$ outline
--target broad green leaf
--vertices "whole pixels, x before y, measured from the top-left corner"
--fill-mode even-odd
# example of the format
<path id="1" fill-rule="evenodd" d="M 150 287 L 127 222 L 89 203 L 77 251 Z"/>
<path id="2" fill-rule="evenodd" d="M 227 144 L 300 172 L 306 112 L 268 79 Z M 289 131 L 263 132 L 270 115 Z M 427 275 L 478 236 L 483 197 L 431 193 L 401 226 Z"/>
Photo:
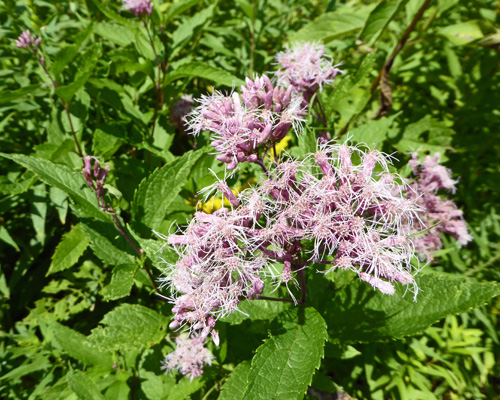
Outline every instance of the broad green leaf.
<path id="1" fill-rule="evenodd" d="M 45 356 L 40 355 L 36 359 L 32 360 L 29 359 L 25 361 L 25 363 L 11 370 L 7 373 L 1 376 L 0 377 L 0 381 L 14 381 L 22 377 L 30 374 L 36 371 L 45 370 L 51 367 L 53 361 L 49 360 L 49 356 Z"/>
<path id="2" fill-rule="evenodd" d="M 4 226 L 0 226 L 0 240 L 8 244 L 14 248 L 18 251 L 20 251 L 20 250 L 16 242 L 15 241 Z"/>
<path id="3" fill-rule="evenodd" d="M 94 25 L 93 30 L 96 34 L 109 41 L 119 46 L 125 47 L 133 43 L 135 39 L 133 30 L 127 28 L 120 25 L 101 22 Z"/>
<path id="4" fill-rule="evenodd" d="M 65 166 L 53 163 L 49 161 L 33 157 L 20 154 L 12 154 L 0 153 L 0 156 L 10 159 L 34 172 L 39 176 L 41 180 L 66 192 L 70 197 L 88 217 L 94 217 L 102 220 L 109 221 L 109 217 L 104 214 L 97 205 L 95 196 L 87 186 L 81 174 L 75 172 Z"/>
<path id="5" fill-rule="evenodd" d="M 169 206 L 184 186 L 193 166 L 206 153 L 203 149 L 193 152 L 189 152 L 173 162 L 155 170 L 151 175 L 142 181 L 135 193 L 132 212 L 135 224 L 134 228 L 142 234 L 150 234 L 152 229 L 157 229 L 163 220 Z"/>
<path id="6" fill-rule="evenodd" d="M 288 42 L 312 41 L 321 41 L 325 44 L 335 39 L 348 35 L 352 35 L 361 30 L 364 26 L 367 19 L 375 4 L 368 6 L 358 5 L 354 12 L 352 7 L 340 8 L 322 15 L 299 30 L 291 35 Z"/>
<path id="7" fill-rule="evenodd" d="M 465 45 L 475 40 L 483 38 L 484 36 L 482 29 L 483 21 L 479 20 L 471 20 L 462 22 L 437 29 L 439 34 L 447 38 L 451 42 L 456 45 Z"/>
<path id="8" fill-rule="evenodd" d="M 77 72 L 72 82 L 64 86 L 60 86 L 56 89 L 56 93 L 67 103 L 69 103 L 73 96 L 88 80 L 95 70 L 96 65 L 101 55 L 102 50 L 100 44 L 94 44 L 83 54 L 78 58 Z"/>
<path id="9" fill-rule="evenodd" d="M 200 11 L 189 18 L 182 23 L 178 27 L 172 34 L 171 40 L 171 44 L 172 48 L 180 46 L 181 47 L 190 39 L 193 34 L 195 29 L 205 24 L 212 15 L 216 4 L 212 4 L 212 5 Z"/>
<path id="10" fill-rule="evenodd" d="M 244 82 L 230 73 L 220 68 L 210 66 L 204 63 L 198 62 L 193 62 L 179 66 L 176 70 L 169 73 L 165 76 L 165 84 L 168 84 L 178 79 L 190 77 L 189 78 L 197 77 L 195 78 L 201 78 L 223 85 L 231 87 L 245 84 Z"/>
<path id="11" fill-rule="evenodd" d="M 114 11 L 110 9 L 103 4 L 98 0 L 91 0 L 102 13 L 111 20 L 116 22 L 121 25 L 126 27 L 132 30 L 136 30 L 137 28 L 135 24 L 130 20 L 126 18 L 123 17 Z"/>
<path id="12" fill-rule="evenodd" d="M 265 340 L 263 345 L 258 348 L 252 361 L 250 370 L 248 374 L 248 383 L 242 399 L 248 400 L 260 398 L 265 399 L 285 400 L 302 399 L 312 380 L 313 374 L 320 365 L 324 352 L 324 346 L 327 339 L 327 328 L 325 322 L 319 313 L 313 308 L 297 307 L 279 315 L 276 319 L 271 330 L 271 337 Z"/>
<path id="13" fill-rule="evenodd" d="M 60 221 L 63 226 L 66 222 L 66 218 L 68 210 L 68 195 L 63 191 L 56 187 L 51 186 L 49 190 L 49 197 L 52 204 L 56 209 L 59 216 Z"/>
<path id="14" fill-rule="evenodd" d="M 220 394 L 217 400 L 241 400 L 243 396 L 245 390 L 250 369 L 250 361 L 244 361 L 237 366 L 231 373 L 228 378 L 225 382 L 223 386 Z"/>
<path id="15" fill-rule="evenodd" d="M 180 0 L 175 2 L 174 2 L 170 5 L 166 11 L 165 16 L 165 21 L 166 23 L 185 11 L 192 7 L 200 2 L 200 0 Z"/>
<path id="16" fill-rule="evenodd" d="M 389 23 L 396 15 L 401 8 L 406 2 L 406 0 L 390 1 L 385 0 L 381 2 L 372 10 L 360 35 L 360 39 L 364 41 L 370 46 L 372 46 L 385 29 Z"/>
<path id="17" fill-rule="evenodd" d="M 48 275 L 65 270 L 72 267 L 75 264 L 86 249 L 89 243 L 89 240 L 86 234 L 83 230 L 81 224 L 77 224 L 72 230 L 63 235 L 62 239 L 57 246 L 55 251 L 52 257 L 52 261 L 47 274 Z"/>
<path id="18" fill-rule="evenodd" d="M 20 181 L 12 183 L 0 183 L 0 193 L 8 195 L 15 195 L 23 193 L 27 191 L 37 180 L 38 176 L 31 171 L 28 172 L 20 176 Z"/>
<path id="19" fill-rule="evenodd" d="M 125 381 L 117 380 L 106 390 L 105 394 L 105 398 L 111 400 L 129 400 L 130 396 L 130 392 L 131 390 L 129 385 Z"/>
<path id="20" fill-rule="evenodd" d="M 119 148 L 125 141 L 125 140 L 110 134 L 100 129 L 96 129 L 95 133 L 94 131 L 92 146 L 94 156 L 107 158 L 112 156 Z"/>
<path id="21" fill-rule="evenodd" d="M 122 304 L 105 315 L 101 322 L 102 326 L 93 329 L 87 339 L 90 344 L 104 350 L 113 351 L 137 350 L 142 347 L 152 345 L 161 341 L 165 335 L 166 329 L 169 319 L 153 310 L 137 304 Z"/>
<path id="22" fill-rule="evenodd" d="M 401 152 L 407 153 L 410 152 L 430 152 L 431 154 L 438 153 L 443 154 L 449 149 L 451 149 L 452 137 L 455 133 L 453 129 L 447 127 L 444 123 L 432 118 L 428 115 L 417 122 L 407 125 L 404 130 L 402 137 L 398 143 L 394 144 L 394 147 Z M 423 134 L 428 133 L 427 136 Z"/>
<path id="23" fill-rule="evenodd" d="M 93 381 L 83 372 L 78 370 L 73 370 L 68 373 L 67 376 L 68 383 L 70 387 L 78 397 L 78 399 L 83 400 L 104 400 L 104 398 Z"/>
<path id="24" fill-rule="evenodd" d="M 40 84 L 31 84 L 33 85 L 26 86 L 16 90 L 11 91 L 7 90 L 2 90 L 2 94 L 0 97 L 0 106 L 7 103 L 24 97 L 32 93 L 43 86 Z"/>
<path id="25" fill-rule="evenodd" d="M 374 289 L 369 285 L 356 279 L 341 289 L 333 291 L 327 300 L 320 295 L 317 300 L 328 325 L 330 337 L 346 342 L 387 340 L 415 334 L 423 331 L 430 325 L 450 314 L 456 314 L 466 312 L 472 308 L 480 306 L 487 302 L 494 297 L 500 295 L 500 287 L 499 283 L 487 282 L 483 283 L 454 275 L 434 272 L 428 272 L 415 276 L 419 289 L 417 301 L 413 301 L 413 296 L 410 292 L 405 294 L 406 288 L 402 285 L 396 285 L 396 293 L 391 296 L 382 294 Z M 325 291 L 332 290 L 325 287 L 317 289 Z"/>
<path id="26" fill-rule="evenodd" d="M 240 324 L 247 319 L 256 320 L 270 320 L 291 307 L 291 303 L 286 302 L 262 300 L 244 300 L 239 303 L 238 310 L 223 318 L 222 321 L 226 322 L 232 325 Z M 267 290 L 263 295 L 268 295 Z"/>
<path id="27" fill-rule="evenodd" d="M 394 120 L 400 115 L 400 112 L 389 117 L 367 122 L 349 131 L 348 135 L 352 141 L 359 143 L 365 143 L 371 148 L 377 148 L 381 149 L 384 141 L 387 140 L 387 133 Z"/>
<path id="28" fill-rule="evenodd" d="M 134 278 L 135 272 L 138 266 L 135 264 L 125 264 L 123 265 L 118 265 L 113 269 L 111 281 L 108 286 L 105 287 L 103 291 L 104 300 L 106 301 L 118 299 L 129 295 L 131 291 L 134 282 Z"/>
<path id="29" fill-rule="evenodd" d="M 86 221 L 86 223 L 81 223 L 82 229 L 88 237 L 92 249 L 97 257 L 98 257 L 106 263 L 116 266 L 122 264 L 134 264 L 135 260 L 133 256 L 124 250 L 124 245 L 120 246 L 118 239 L 120 239 L 123 244 L 123 239 L 116 230 L 115 231 L 112 225 L 100 222 L 96 222 Z"/>
<path id="30" fill-rule="evenodd" d="M 50 67 L 50 70 L 54 79 L 55 79 L 57 83 L 60 74 L 66 66 L 78 53 L 83 43 L 90 35 L 92 31 L 92 23 L 90 23 L 84 31 L 80 32 L 77 36 L 74 44 L 63 47 L 54 55 L 54 60 Z"/>
<path id="31" fill-rule="evenodd" d="M 53 335 L 52 341 L 53 340 L 71 357 L 88 365 L 101 365 L 110 368 L 112 367 L 113 361 L 111 354 L 109 352 L 97 350 L 96 348 L 89 345 L 86 341 L 86 336 L 74 330 L 55 321 L 51 321 L 47 323 Z"/>

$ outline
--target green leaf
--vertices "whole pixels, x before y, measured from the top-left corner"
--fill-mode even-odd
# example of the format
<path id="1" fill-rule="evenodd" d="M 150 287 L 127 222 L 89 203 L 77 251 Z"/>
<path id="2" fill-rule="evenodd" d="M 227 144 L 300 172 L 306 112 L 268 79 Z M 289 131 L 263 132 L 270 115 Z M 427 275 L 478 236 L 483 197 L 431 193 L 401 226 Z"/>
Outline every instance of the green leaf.
<path id="1" fill-rule="evenodd" d="M 259 300 L 248 300 L 244 301 L 241 301 L 238 306 L 238 310 L 223 318 L 222 321 L 226 322 L 232 325 L 240 324 L 247 319 L 256 320 L 270 320 L 291 307 L 290 303 L 277 301 Z M 268 294 L 266 289 L 264 295 Z"/>
<path id="2" fill-rule="evenodd" d="M 144 234 L 150 234 L 151 229 L 157 229 L 163 220 L 169 206 L 184 186 L 190 173 L 192 168 L 199 159 L 205 154 L 205 150 L 202 149 L 194 152 L 189 152 L 173 162 L 155 170 L 151 175 L 142 181 L 135 193 L 132 212 L 135 224 L 134 229 Z"/>
<path id="3" fill-rule="evenodd" d="M 56 93 L 67 103 L 69 103 L 74 94 L 86 83 L 95 70 L 97 62 L 100 58 L 102 50 L 100 43 L 95 43 L 83 54 L 79 58 L 77 61 L 77 72 L 73 80 L 70 84 L 56 88 Z"/>
<path id="4" fill-rule="evenodd" d="M 450 314 L 456 314 L 466 312 L 470 309 L 484 304 L 494 297 L 500 295 L 500 287 L 499 283 L 487 282 L 483 283 L 454 275 L 434 272 L 428 272 L 415 277 L 419 288 L 418 298 L 415 302 L 411 293 L 405 294 L 406 288 L 402 285 L 396 285 L 396 292 L 393 296 L 384 295 L 374 289 L 369 285 L 356 279 L 341 289 L 333 292 L 325 302 L 326 297 L 318 298 L 318 303 L 328 324 L 330 337 L 346 342 L 386 340 L 416 334 L 423 331 L 430 325 Z M 319 288 L 317 290 L 329 290 Z"/>
<path id="5" fill-rule="evenodd" d="M 385 0 L 381 2 L 372 10 L 360 35 L 360 39 L 364 41 L 371 47 L 383 32 L 391 20 L 394 18 L 401 8 L 406 2 L 406 0 L 392 1 L 387 1 Z"/>
<path id="6" fill-rule="evenodd" d="M 12 101 L 15 100 L 22 98 L 32 93 L 38 89 L 43 85 L 39 84 L 34 84 L 15 90 L 11 91 L 7 90 L 2 90 L 2 94 L 0 97 L 0 105 L 2 105 Z"/>
<path id="7" fill-rule="evenodd" d="M 136 30 L 137 28 L 135 24 L 128 19 L 121 16 L 119 14 L 103 5 L 99 0 L 91 0 L 102 13 L 111 20 L 116 22 L 121 25 L 126 27 L 132 30 Z"/>
<path id="8" fill-rule="evenodd" d="M 6 183 L 0 183 L 0 193 L 8 195 L 15 195 L 20 194 L 25 192 L 38 180 L 38 176 L 30 171 L 25 174 L 22 174 L 19 178 L 20 182 Z"/>
<path id="9" fill-rule="evenodd" d="M 20 251 L 20 249 L 17 244 L 11 236 L 7 230 L 4 226 L 0 226 L 0 240 L 1 240 L 16 249 L 16 251 Z"/>
<path id="10" fill-rule="evenodd" d="M 100 351 L 88 344 L 84 335 L 55 321 L 49 321 L 48 325 L 53 335 L 53 339 L 57 345 L 61 347 L 69 356 L 88 365 L 102 365 L 111 368 L 113 362 L 111 354 L 105 351 Z"/>
<path id="11" fill-rule="evenodd" d="M 94 156 L 108 158 L 112 156 L 119 148 L 125 141 L 125 140 L 110 134 L 98 128 L 94 133 L 92 145 L 93 151 Z"/>
<path id="12" fill-rule="evenodd" d="M 314 131 L 309 129 L 310 130 L 305 130 L 302 134 L 298 135 L 298 142 L 299 148 L 304 156 L 308 154 L 315 153 L 316 151 L 317 146 L 317 142 L 316 135 Z"/>
<path id="13" fill-rule="evenodd" d="M 437 153 L 444 154 L 446 150 L 451 149 L 452 137 L 455 134 L 454 130 L 448 127 L 442 122 L 432 118 L 429 115 L 414 123 L 407 125 L 403 132 L 402 137 L 398 143 L 394 144 L 394 147 L 401 152 L 407 153 L 410 152 L 428 152 L 432 154 Z"/>
<path id="14" fill-rule="evenodd" d="M 113 351 L 117 351 L 136 350 L 142 347 L 152 345 L 159 342 L 164 338 L 169 319 L 153 310 L 140 305 L 122 304 L 103 316 L 105 317 L 99 322 L 103 325 L 93 329 L 91 333 L 88 337 L 88 342 L 92 345 L 104 350 Z"/>
<path id="15" fill-rule="evenodd" d="M 243 397 L 247 382 L 248 376 L 250 369 L 250 361 L 244 361 L 237 366 L 231 373 L 226 381 L 223 386 L 220 394 L 217 400 L 241 400 Z"/>
<path id="16" fill-rule="evenodd" d="M 97 257 L 98 257 L 106 263 L 116 266 L 122 264 L 134 264 L 135 260 L 133 256 L 124 250 L 123 244 L 119 248 L 118 239 L 124 240 L 111 225 L 107 223 L 86 221 L 87 222 L 80 225 L 90 241 L 90 246 Z"/>
<path id="17" fill-rule="evenodd" d="M 67 378 L 69 386 L 74 392 L 80 400 L 104 400 L 104 398 L 93 381 L 83 372 L 78 370 L 73 370 L 75 371 L 71 371 L 67 374 Z"/>
<path id="18" fill-rule="evenodd" d="M 168 8 L 165 14 L 165 22 L 167 22 L 171 20 L 177 16 L 200 2 L 200 0 L 178 0 L 180 1 L 173 2 Z"/>
<path id="19" fill-rule="evenodd" d="M 94 217 L 102 220 L 109 221 L 109 217 L 105 215 L 97 205 L 95 196 L 86 185 L 82 176 L 63 165 L 55 164 L 49 161 L 33 157 L 20 154 L 12 154 L 0 153 L 0 156 L 7 158 L 34 172 L 39 176 L 41 180 L 66 192 L 72 199 L 88 217 Z"/>
<path id="20" fill-rule="evenodd" d="M 84 31 L 78 34 L 74 44 L 63 47 L 54 55 L 54 61 L 50 67 L 51 74 L 57 83 L 59 75 L 66 66 L 78 53 L 83 43 L 90 35 L 92 31 L 92 23 L 90 23 Z"/>
<path id="21" fill-rule="evenodd" d="M 127 296 L 130 294 L 134 281 L 134 277 L 136 270 L 138 266 L 135 264 L 125 264 L 123 265 L 118 265 L 113 269 L 111 281 L 109 285 L 104 288 L 103 293 L 104 299 L 105 301 L 114 300 Z"/>
<path id="22" fill-rule="evenodd" d="M 178 79 L 189 77 L 193 77 L 202 78 L 223 85 L 231 87 L 245 84 L 244 82 L 230 73 L 220 68 L 210 66 L 204 63 L 198 62 L 192 62 L 180 66 L 174 71 L 167 74 L 165 78 L 165 84 L 168 84 Z"/>
<path id="23" fill-rule="evenodd" d="M 133 43 L 135 39 L 134 31 L 120 25 L 113 24 L 101 22 L 94 25 L 93 29 L 96 34 L 100 36 L 106 40 L 111 42 L 119 46 L 125 47 Z"/>
<path id="24" fill-rule="evenodd" d="M 367 144 L 371 148 L 377 148 L 381 149 L 384 141 L 387 140 L 387 133 L 393 122 L 401 113 L 397 113 L 387 118 L 383 118 L 378 120 L 370 121 L 350 130 L 348 135 L 354 142 Z"/>
<path id="25" fill-rule="evenodd" d="M 250 370 L 248 374 L 248 384 L 244 393 L 243 399 L 254 399 L 258 398 L 280 400 L 302 399 L 312 380 L 313 374 L 319 366 L 324 353 L 324 346 L 327 339 L 327 328 L 325 322 L 321 316 L 315 309 L 297 307 L 278 316 L 271 331 L 271 337 L 265 340 L 263 345 L 258 348 L 256 354 L 252 360 Z"/>
<path id="26" fill-rule="evenodd" d="M 181 47 L 190 39 L 193 34 L 195 29 L 205 24 L 212 15 L 216 4 L 212 4 L 212 5 L 198 12 L 181 24 L 178 27 L 172 34 L 171 40 L 171 44 L 172 48 Z M 178 53 L 175 50 L 174 53 Z"/>
<path id="27" fill-rule="evenodd" d="M 326 13 L 317 18 L 290 36 L 289 42 L 312 41 L 321 41 L 325 44 L 335 39 L 348 35 L 352 35 L 363 28 L 368 17 L 375 4 L 368 6 L 357 5 L 355 12 L 352 7 L 338 8 L 334 11 Z"/>
<path id="28" fill-rule="evenodd" d="M 52 257 L 52 261 L 47 274 L 48 275 L 65 270 L 72 267 L 78 260 L 88 246 L 89 240 L 82 228 L 82 224 L 77 224 L 72 230 L 63 235 L 62 239 L 57 246 L 53 256 Z"/>
<path id="29" fill-rule="evenodd" d="M 481 20 L 468 20 L 470 21 L 461 22 L 457 24 L 451 25 L 438 29 L 438 33 L 445 37 L 454 44 L 459 46 L 469 44 L 469 43 L 484 37 L 483 31 L 485 22 Z"/>

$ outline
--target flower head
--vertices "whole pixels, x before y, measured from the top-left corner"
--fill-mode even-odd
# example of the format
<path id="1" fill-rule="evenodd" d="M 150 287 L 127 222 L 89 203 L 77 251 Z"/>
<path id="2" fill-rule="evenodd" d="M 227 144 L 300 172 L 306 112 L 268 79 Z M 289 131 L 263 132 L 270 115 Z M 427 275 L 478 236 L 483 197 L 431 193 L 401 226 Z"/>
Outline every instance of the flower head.
<path id="1" fill-rule="evenodd" d="M 323 45 L 314 42 L 312 43 L 296 43 L 282 52 L 277 53 L 276 58 L 279 68 L 276 74 L 278 81 L 278 85 L 286 87 L 291 87 L 303 96 L 305 101 L 308 102 L 316 92 L 321 90 L 324 85 L 330 84 L 341 70 L 337 68 L 340 64 L 334 65 L 331 59 L 324 55 L 325 49 Z"/>
<path id="2" fill-rule="evenodd" d="M 464 245 L 473 239 L 469 233 L 461 211 L 453 201 L 442 197 L 438 193 L 441 189 L 454 193 L 456 189 L 455 184 L 458 182 L 452 179 L 450 170 L 439 164 L 440 156 L 437 152 L 433 157 L 427 156 L 423 162 L 419 162 L 415 152 L 409 164 L 412 168 L 415 177 L 406 190 L 406 197 L 414 201 L 420 206 L 421 210 L 418 214 L 418 223 L 406 229 L 412 233 L 417 233 L 414 241 L 417 251 L 425 258 L 432 260 L 432 253 L 442 248 L 441 233 L 452 235 L 460 244 Z M 418 234 L 422 230 L 423 234 Z"/>
<path id="3" fill-rule="evenodd" d="M 15 42 L 17 47 L 27 49 L 31 49 L 35 52 L 43 39 L 40 37 L 36 38 L 29 30 L 25 30 L 18 38 Z"/>
<path id="4" fill-rule="evenodd" d="M 190 376 L 191 381 L 202 374 L 204 365 L 211 365 L 213 356 L 209 350 L 203 346 L 203 339 L 196 337 L 188 338 L 180 336 L 176 338 L 177 349 L 167 355 L 165 359 L 162 363 L 162 368 L 168 372 L 174 370 L 178 370 L 181 374 Z"/>
<path id="5" fill-rule="evenodd" d="M 124 9 L 127 9 L 132 12 L 135 16 L 140 18 L 144 16 L 150 16 L 152 12 L 153 8 L 153 2 L 150 0 L 124 0 L 123 5 Z"/>

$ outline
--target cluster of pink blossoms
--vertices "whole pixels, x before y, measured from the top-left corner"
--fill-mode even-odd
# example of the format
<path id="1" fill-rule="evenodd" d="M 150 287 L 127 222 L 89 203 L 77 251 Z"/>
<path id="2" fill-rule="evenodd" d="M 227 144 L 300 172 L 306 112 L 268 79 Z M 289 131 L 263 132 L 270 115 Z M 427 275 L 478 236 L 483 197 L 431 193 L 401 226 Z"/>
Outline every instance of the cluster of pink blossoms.
<path id="1" fill-rule="evenodd" d="M 276 143 L 283 139 L 291 127 L 298 131 L 302 120 L 303 110 L 301 106 L 301 100 L 293 95 L 291 87 L 287 89 L 275 87 L 267 75 L 263 76 L 254 80 L 246 79 L 246 85 L 241 87 L 241 94 L 234 92 L 230 97 L 217 92 L 210 96 L 203 96 L 197 101 L 201 104 L 188 116 L 188 123 L 193 134 L 198 134 L 202 131 L 212 131 L 212 144 L 218 153 L 217 159 L 227 164 L 227 170 L 234 170 L 241 161 L 258 162 L 262 160 L 265 153 Z"/>
<path id="2" fill-rule="evenodd" d="M 25 30 L 15 41 L 17 47 L 27 49 L 31 49 L 36 52 L 36 51 L 42 40 L 42 38 L 40 37 L 36 38 L 29 30 Z"/>
<path id="3" fill-rule="evenodd" d="M 236 197 L 223 180 L 216 183 L 217 189 L 231 202 L 231 209 L 223 208 L 212 214 L 197 212 L 186 229 L 168 237 L 168 242 L 179 253 L 179 262 L 166 268 L 163 284 L 170 287 L 175 316 L 171 328 L 188 327 L 193 340 L 202 341 L 210 334 L 218 345 L 218 335 L 214 328 L 218 318 L 236 310 L 240 301 L 260 297 L 264 288 L 264 277 L 274 278 L 279 284 L 293 281 L 296 273 L 314 262 L 328 265 L 329 271 L 338 268 L 355 271 L 359 278 L 385 294 L 394 294 L 393 281 L 416 287 L 411 271 L 410 261 L 414 253 L 413 244 L 403 232 L 404 222 L 412 221 L 418 209 L 414 202 L 403 197 L 404 186 L 388 170 L 389 158 L 382 153 L 373 151 L 365 152 L 354 146 L 326 144 L 303 162 L 287 161 L 276 164 L 256 187 L 245 190 Z M 352 153 L 361 158 L 361 164 L 355 166 Z M 283 271 L 276 270 L 275 263 L 283 264 Z M 195 357 L 192 365 L 199 365 Z"/>
<path id="4" fill-rule="evenodd" d="M 457 190 L 455 186 L 457 182 L 451 178 L 451 171 L 438 163 L 440 156 L 437 152 L 433 157 L 428 156 L 421 164 L 418 160 L 418 155 L 414 153 L 409 163 L 412 168 L 415 177 L 406 194 L 407 198 L 413 200 L 419 205 L 421 210 L 418 214 L 418 222 L 408 229 L 412 233 L 425 231 L 414 238 L 416 250 L 423 256 L 429 260 L 433 259 L 433 252 L 442 248 L 441 234 L 444 233 L 453 236 L 462 246 L 472 240 L 463 217 L 463 213 L 452 200 L 442 198 L 438 193 L 441 189 L 453 193 Z"/>
<path id="5" fill-rule="evenodd" d="M 152 12 L 154 3 L 150 0 L 123 0 L 123 9 L 127 9 L 133 13 L 137 17 L 141 18 L 144 16 L 150 16 Z"/>
<path id="6" fill-rule="evenodd" d="M 276 58 L 279 68 L 276 74 L 278 85 L 286 87 L 292 87 L 294 91 L 303 96 L 306 104 L 308 104 L 313 95 L 324 86 L 332 83 L 336 76 L 343 71 L 337 68 L 341 64 L 333 65 L 333 61 L 324 55 L 325 51 L 325 46 L 312 42 L 314 43 L 296 43 L 282 52 L 277 53 Z"/>

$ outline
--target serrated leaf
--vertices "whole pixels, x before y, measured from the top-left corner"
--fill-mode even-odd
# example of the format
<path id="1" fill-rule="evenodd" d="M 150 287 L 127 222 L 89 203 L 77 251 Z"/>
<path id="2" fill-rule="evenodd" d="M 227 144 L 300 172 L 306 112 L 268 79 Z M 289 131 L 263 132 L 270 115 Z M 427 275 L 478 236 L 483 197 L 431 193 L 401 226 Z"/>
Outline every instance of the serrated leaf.
<path id="1" fill-rule="evenodd" d="M 351 35 L 359 31 L 363 28 L 368 17 L 375 5 L 365 6 L 356 6 L 355 12 L 352 7 L 338 8 L 334 11 L 326 13 L 317 18 L 290 36 L 289 42 L 298 42 L 303 41 L 307 42 L 314 41 L 321 41 L 325 44 L 333 40 L 347 35 Z"/>
<path id="2" fill-rule="evenodd" d="M 25 192 L 38 180 L 38 176 L 31 171 L 21 176 L 22 180 L 18 182 L 10 183 L 0 183 L 0 193 L 8 195 L 15 195 L 20 194 Z"/>
<path id="3" fill-rule="evenodd" d="M 99 323 L 103 325 L 93 329 L 87 340 L 93 346 L 110 351 L 115 351 L 136 350 L 139 348 L 157 343 L 163 339 L 169 319 L 153 310 L 140 305 L 122 304 L 103 316 L 105 317 Z"/>
<path id="4" fill-rule="evenodd" d="M 19 89 L 10 91 L 8 90 L 2 90 L 2 94 L 0 97 L 0 105 L 2 105 L 14 100 L 16 100 L 24 97 L 27 95 L 32 93 L 41 87 L 41 84 L 33 84 Z"/>
<path id="5" fill-rule="evenodd" d="M 221 320 L 232 325 L 240 324 L 247 319 L 256 320 L 271 320 L 281 313 L 293 306 L 287 302 L 260 300 L 248 300 L 244 301 L 241 301 L 238 306 L 238 310 L 223 318 Z"/>
<path id="6" fill-rule="evenodd" d="M 114 11 L 108 8 L 104 5 L 98 0 L 91 0 L 102 13 L 111 20 L 115 21 L 121 25 L 133 30 L 137 29 L 133 22 L 132 22 L 126 18 L 123 17 Z"/>
<path id="7" fill-rule="evenodd" d="M 372 10 L 360 35 L 360 39 L 368 43 L 369 47 L 373 45 L 377 39 L 383 32 L 389 23 L 396 15 L 401 8 L 406 2 L 406 0 L 392 1 L 387 1 L 385 0 L 381 2 Z"/>
<path id="8" fill-rule="evenodd" d="M 350 130 L 348 135 L 354 142 L 367 144 L 371 148 L 377 148 L 381 149 L 384 141 L 387 140 L 387 133 L 394 120 L 401 114 L 397 113 L 387 118 L 383 118 L 378 120 L 370 121 Z"/>
<path id="9" fill-rule="evenodd" d="M 109 217 L 104 214 L 97 205 L 94 195 L 86 185 L 82 176 L 65 166 L 53 163 L 49 161 L 33 157 L 20 154 L 12 154 L 0 153 L 0 156 L 7 158 L 34 172 L 45 182 L 62 190 L 67 193 L 75 203 L 79 205 L 82 211 L 89 217 L 94 217 L 102 220 L 109 221 Z"/>
<path id="10" fill-rule="evenodd" d="M 315 133 L 313 130 L 306 130 L 302 134 L 298 135 L 298 144 L 301 151 L 301 152 L 304 156 L 308 154 L 315 153 L 316 151 L 317 145 L 317 141 Z"/>
<path id="11" fill-rule="evenodd" d="M 275 321 L 275 328 L 271 333 L 271 337 L 264 342 L 257 350 L 256 354 L 252 360 L 248 378 L 248 384 L 242 399 L 249 400 L 258 398 L 280 400 L 302 399 L 312 380 L 313 374 L 319 366 L 324 353 L 324 346 L 327 339 L 327 328 L 325 322 L 319 313 L 314 308 L 296 308 L 279 315 Z"/>
<path id="12" fill-rule="evenodd" d="M 196 77 L 206 79 L 213 82 L 230 87 L 242 85 L 244 84 L 244 82 L 230 73 L 220 68 L 210 66 L 204 63 L 198 62 L 192 62 L 180 66 L 174 71 L 167 74 L 165 78 L 165 84 L 168 84 L 178 79 L 189 77 Z"/>
<path id="13" fill-rule="evenodd" d="M 88 246 L 89 240 L 86 234 L 83 230 L 81 224 L 77 224 L 72 230 L 63 235 L 62 239 L 57 246 L 53 256 L 52 257 L 52 261 L 47 274 L 48 275 L 65 270 L 72 267 L 78 260 Z"/>
<path id="14" fill-rule="evenodd" d="M 69 103 L 74 95 L 88 80 L 95 70 L 96 65 L 101 55 L 102 49 L 100 43 L 95 43 L 83 54 L 78 58 L 77 72 L 72 82 L 64 86 L 60 86 L 56 89 L 56 93 L 67 103 Z"/>
<path id="15" fill-rule="evenodd" d="M 106 263 L 113 265 L 128 264 L 134 264 L 134 257 L 123 249 L 123 245 L 119 247 L 119 239 L 123 241 L 123 239 L 113 227 L 108 224 L 88 221 L 81 224 L 82 229 L 88 237 L 90 242 L 90 246 L 96 255 L 98 257 Z"/>
<path id="16" fill-rule="evenodd" d="M 136 270 L 138 266 L 135 264 L 127 264 L 123 265 L 118 265 L 114 268 L 112 272 L 112 276 L 110 284 L 104 288 L 103 293 L 104 299 L 105 301 L 114 300 L 127 296 L 130 294 L 134 281 L 134 277 Z"/>
<path id="17" fill-rule="evenodd" d="M 243 361 L 233 370 L 226 381 L 222 387 L 221 393 L 218 398 L 218 400 L 242 400 L 246 386 L 251 364 L 250 361 Z"/>
<path id="18" fill-rule="evenodd" d="M 189 152 L 173 162 L 155 170 L 151 175 L 142 181 L 135 193 L 132 212 L 134 221 L 134 228 L 142 234 L 150 234 L 152 229 L 157 229 L 163 220 L 169 206 L 184 186 L 193 166 L 206 153 L 203 149 L 193 152 Z"/>
<path id="19" fill-rule="evenodd" d="M 55 321 L 49 321 L 48 325 L 53 335 L 53 340 L 71 357 L 88 365 L 101 365 L 111 368 L 113 362 L 111 354 L 105 351 L 100 351 L 88 344 L 84 335 Z"/>
<path id="20" fill-rule="evenodd" d="M 69 386 L 78 397 L 78 399 L 83 400 L 104 400 L 104 398 L 93 381 L 83 372 L 78 370 L 73 370 L 75 371 L 71 371 L 67 374 L 67 378 Z"/>
<path id="21" fill-rule="evenodd" d="M 59 75 L 66 66 L 78 53 L 82 44 L 89 36 L 92 31 L 92 21 L 84 31 L 80 32 L 76 38 L 75 43 L 62 48 L 55 54 L 53 63 L 50 67 L 50 72 L 51 70 L 52 74 L 57 83 Z"/>
<path id="22" fill-rule="evenodd" d="M 358 280 L 354 281 L 328 298 L 332 300 L 320 299 L 324 316 L 328 324 L 330 337 L 346 342 L 365 341 L 377 341 L 403 337 L 421 332 L 429 326 L 447 315 L 465 312 L 472 308 L 477 307 L 487 302 L 494 297 L 500 295 L 500 284 L 491 282 L 483 283 L 454 275 L 434 272 L 428 272 L 416 277 L 417 284 L 420 290 L 415 303 L 411 293 L 405 294 L 405 286 L 396 284 L 396 293 L 391 296 L 381 294 L 365 283 Z"/>
<path id="23" fill-rule="evenodd" d="M 428 115 L 415 123 L 407 125 L 403 132 L 402 137 L 398 143 L 394 144 L 394 147 L 401 152 L 407 153 L 410 152 L 428 152 L 432 154 L 437 153 L 444 154 L 446 150 L 451 149 L 452 137 L 455 133 L 454 130 L 444 125 L 444 123 L 433 118 Z"/>
<path id="24" fill-rule="evenodd" d="M 200 11 L 192 16 L 179 25 L 176 30 L 172 33 L 171 42 L 172 48 L 181 47 L 190 39 L 193 34 L 195 29 L 203 25 L 212 15 L 216 4 L 213 4 L 208 7 Z M 178 49 L 173 52 L 177 53 Z"/>

